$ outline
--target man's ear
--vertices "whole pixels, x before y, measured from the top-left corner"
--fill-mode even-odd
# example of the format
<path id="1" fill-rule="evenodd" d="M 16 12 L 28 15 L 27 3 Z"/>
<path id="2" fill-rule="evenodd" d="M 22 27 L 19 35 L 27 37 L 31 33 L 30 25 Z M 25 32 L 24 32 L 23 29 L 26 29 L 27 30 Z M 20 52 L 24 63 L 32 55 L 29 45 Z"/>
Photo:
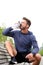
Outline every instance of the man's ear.
<path id="1" fill-rule="evenodd" d="M 29 25 L 27 25 L 27 28 L 29 28 Z"/>

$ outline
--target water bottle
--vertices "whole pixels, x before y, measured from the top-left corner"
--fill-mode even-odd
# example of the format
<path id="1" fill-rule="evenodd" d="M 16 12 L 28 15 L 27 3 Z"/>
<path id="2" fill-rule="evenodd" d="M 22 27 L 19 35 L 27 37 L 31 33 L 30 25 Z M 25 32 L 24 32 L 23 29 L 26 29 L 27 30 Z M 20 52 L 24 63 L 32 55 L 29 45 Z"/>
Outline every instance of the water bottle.
<path id="1" fill-rule="evenodd" d="M 13 25 L 12 28 L 15 29 L 20 29 L 20 24 L 21 24 L 19 20 L 18 22 Z"/>

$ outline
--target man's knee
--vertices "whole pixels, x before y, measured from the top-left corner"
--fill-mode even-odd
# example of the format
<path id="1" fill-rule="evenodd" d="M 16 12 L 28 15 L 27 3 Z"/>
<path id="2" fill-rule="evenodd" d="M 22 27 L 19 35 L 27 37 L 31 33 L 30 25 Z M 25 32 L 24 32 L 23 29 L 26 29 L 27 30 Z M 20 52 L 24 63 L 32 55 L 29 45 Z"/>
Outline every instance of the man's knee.
<path id="1" fill-rule="evenodd" d="M 40 61 L 41 59 L 41 55 L 37 53 L 35 56 L 37 59 L 38 60 Z"/>
<path id="2" fill-rule="evenodd" d="M 5 41 L 5 45 L 3 45 L 7 48 L 5 49 L 13 48 L 13 47 L 10 41 Z"/>
<path id="3" fill-rule="evenodd" d="M 12 45 L 10 41 L 5 41 L 5 46 L 11 46 Z"/>
<path id="4" fill-rule="evenodd" d="M 11 42 L 7 40 L 6 42 L 5 40 L 5 44 L 11 43 Z"/>

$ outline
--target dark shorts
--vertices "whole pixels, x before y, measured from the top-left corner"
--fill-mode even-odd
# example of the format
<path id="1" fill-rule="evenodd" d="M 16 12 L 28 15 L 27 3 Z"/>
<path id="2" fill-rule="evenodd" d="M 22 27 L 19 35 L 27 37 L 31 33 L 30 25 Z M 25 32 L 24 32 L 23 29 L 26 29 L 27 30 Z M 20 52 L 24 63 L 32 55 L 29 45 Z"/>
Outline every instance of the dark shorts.
<path id="1" fill-rule="evenodd" d="M 22 53 L 19 53 L 19 51 L 15 57 L 15 58 L 18 63 L 24 62 L 28 62 L 29 64 L 29 59 L 27 59 L 25 58 L 27 54 L 30 54 L 26 52 Z"/>

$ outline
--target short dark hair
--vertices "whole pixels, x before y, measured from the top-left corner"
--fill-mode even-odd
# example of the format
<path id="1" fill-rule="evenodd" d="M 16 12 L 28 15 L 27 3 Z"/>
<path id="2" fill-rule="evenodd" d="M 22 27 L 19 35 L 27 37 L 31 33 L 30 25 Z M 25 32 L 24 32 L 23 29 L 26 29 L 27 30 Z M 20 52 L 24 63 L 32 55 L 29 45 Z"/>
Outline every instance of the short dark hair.
<path id="1" fill-rule="evenodd" d="M 31 21 L 25 17 L 23 17 L 23 20 L 27 20 L 26 21 L 30 28 L 31 22 Z"/>

